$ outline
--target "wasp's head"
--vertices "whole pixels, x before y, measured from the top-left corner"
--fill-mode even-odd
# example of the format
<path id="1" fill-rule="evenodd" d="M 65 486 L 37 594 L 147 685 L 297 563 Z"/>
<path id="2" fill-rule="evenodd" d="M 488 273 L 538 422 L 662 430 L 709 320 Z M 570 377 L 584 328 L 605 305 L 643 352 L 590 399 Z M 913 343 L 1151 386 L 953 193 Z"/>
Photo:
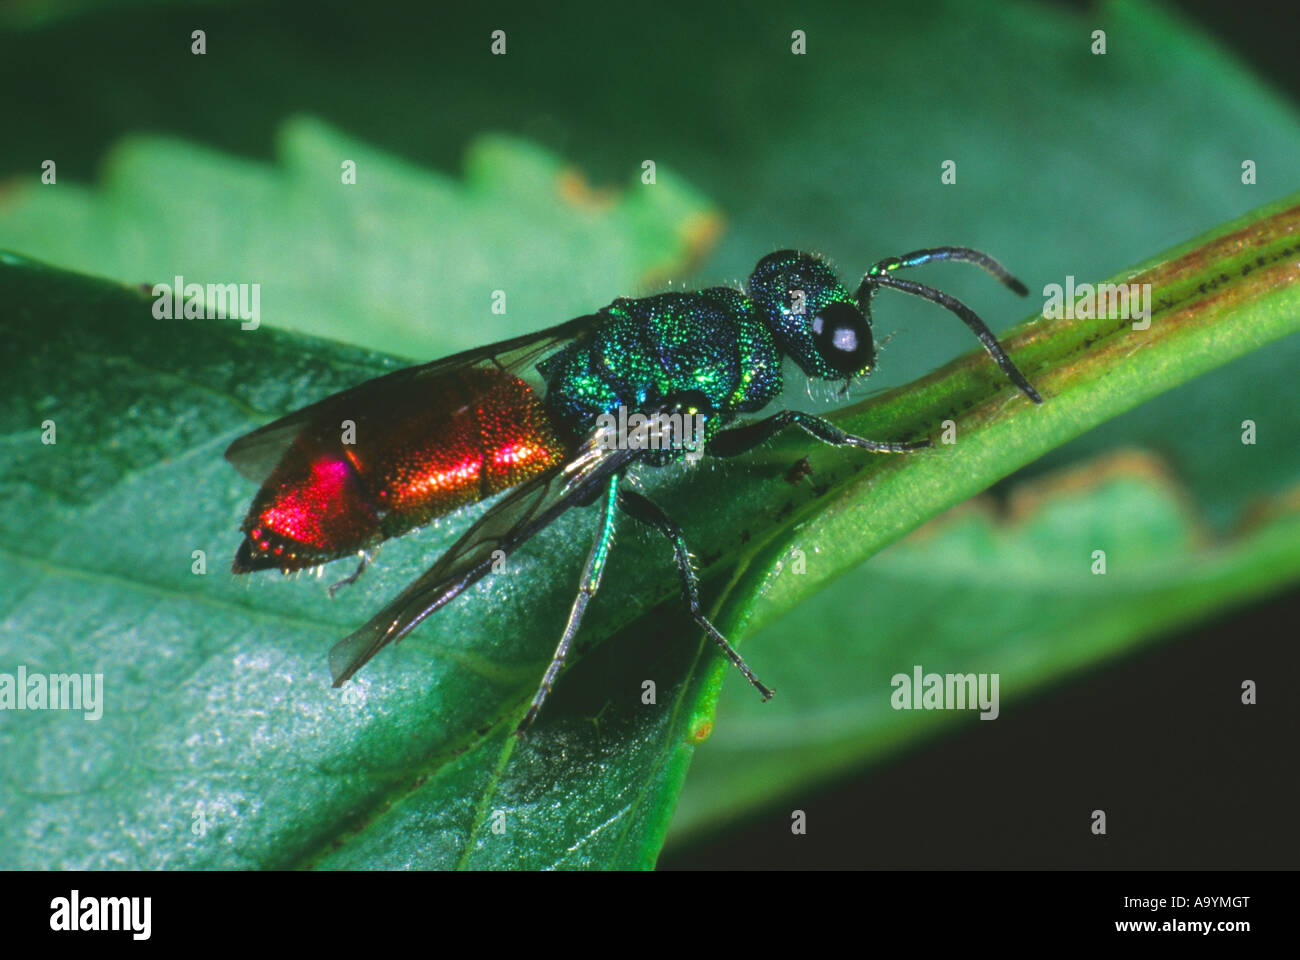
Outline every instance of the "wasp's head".
<path id="1" fill-rule="evenodd" d="M 788 250 L 770 254 L 760 261 L 748 280 L 749 294 L 781 348 L 810 376 L 825 379 L 849 379 L 869 373 L 875 363 L 875 350 L 868 317 L 825 262 L 811 254 Z"/>

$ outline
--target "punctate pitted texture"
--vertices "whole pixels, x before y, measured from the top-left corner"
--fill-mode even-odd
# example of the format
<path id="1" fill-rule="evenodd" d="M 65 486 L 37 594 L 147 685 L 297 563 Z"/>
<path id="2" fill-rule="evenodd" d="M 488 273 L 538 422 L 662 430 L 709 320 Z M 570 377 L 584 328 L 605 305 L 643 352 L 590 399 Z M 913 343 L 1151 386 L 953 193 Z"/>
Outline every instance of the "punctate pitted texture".
<path id="1" fill-rule="evenodd" d="M 406 383 L 375 397 L 337 408 L 337 421 L 301 433 L 269 476 L 251 507 L 243 528 L 247 536 L 235 560 L 236 571 L 272 568 L 292 570 L 320 564 L 408 531 L 450 511 L 508 489 L 560 463 L 566 451 L 553 430 L 540 399 L 522 379 L 493 368 L 471 368 Z"/>

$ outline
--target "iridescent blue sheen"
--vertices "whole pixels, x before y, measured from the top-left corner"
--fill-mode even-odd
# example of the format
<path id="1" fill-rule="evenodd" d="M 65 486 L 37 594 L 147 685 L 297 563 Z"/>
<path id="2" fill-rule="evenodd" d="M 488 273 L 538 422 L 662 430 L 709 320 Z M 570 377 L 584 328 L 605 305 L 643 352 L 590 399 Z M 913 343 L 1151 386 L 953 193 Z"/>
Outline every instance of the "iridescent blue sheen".
<path id="1" fill-rule="evenodd" d="M 771 253 L 761 260 L 751 275 L 748 284 L 750 295 L 763 313 L 766 324 L 773 331 L 780 349 L 787 354 L 810 376 L 826 379 L 845 378 L 845 372 L 831 367 L 817 347 L 813 323 L 833 304 L 845 304 L 857 311 L 860 306 L 826 263 L 812 255 L 791 250 Z M 864 351 L 866 365 L 847 374 L 851 377 L 866 374 L 874 360 L 874 349 Z"/>
<path id="2" fill-rule="evenodd" d="M 788 354 L 810 377 L 841 378 L 867 373 L 875 356 L 865 333 L 865 363 L 851 371 L 833 368 L 821 357 L 814 328 L 821 313 L 832 304 L 856 304 L 826 263 L 809 254 L 785 250 L 765 257 L 748 280 L 748 294 L 725 286 L 693 292 L 666 293 L 639 299 L 619 298 L 594 316 L 590 332 L 538 366 L 547 382 L 547 401 L 558 422 L 578 437 L 588 432 L 601 414 L 614 414 L 621 406 L 636 413 L 671 409 L 678 398 L 703 398 L 706 402 L 706 441 L 738 416 L 763 409 L 782 392 L 781 358 Z"/>

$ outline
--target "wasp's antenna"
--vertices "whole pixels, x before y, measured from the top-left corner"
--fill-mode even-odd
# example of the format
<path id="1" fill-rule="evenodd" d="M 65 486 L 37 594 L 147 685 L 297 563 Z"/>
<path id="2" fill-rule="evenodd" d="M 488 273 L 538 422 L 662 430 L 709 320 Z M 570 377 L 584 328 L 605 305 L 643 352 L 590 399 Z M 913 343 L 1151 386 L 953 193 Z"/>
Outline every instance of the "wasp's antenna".
<path id="1" fill-rule="evenodd" d="M 960 247 L 943 247 L 916 251 L 900 257 L 889 258 L 878 263 L 869 270 L 855 293 L 855 298 L 865 314 L 877 289 L 887 287 L 921 297 L 944 307 L 959 317 L 978 338 L 999 367 L 1018 388 L 1035 403 L 1043 403 L 1042 397 L 1010 359 L 988 327 L 976 313 L 956 298 L 926 285 L 902 279 L 893 275 L 894 270 L 944 260 L 955 260 L 973 263 L 988 272 L 1013 291 L 1022 296 L 1028 295 L 1027 287 L 992 257 L 972 249 Z"/>
<path id="2" fill-rule="evenodd" d="M 1025 296 L 1029 293 L 1027 287 L 991 256 L 970 248 L 960 247 L 941 247 L 919 250 L 902 256 L 888 258 L 879 262 L 868 271 L 867 277 L 890 273 L 897 269 L 915 267 L 938 261 L 957 261 L 973 263 L 986 271 L 1018 295 Z"/>

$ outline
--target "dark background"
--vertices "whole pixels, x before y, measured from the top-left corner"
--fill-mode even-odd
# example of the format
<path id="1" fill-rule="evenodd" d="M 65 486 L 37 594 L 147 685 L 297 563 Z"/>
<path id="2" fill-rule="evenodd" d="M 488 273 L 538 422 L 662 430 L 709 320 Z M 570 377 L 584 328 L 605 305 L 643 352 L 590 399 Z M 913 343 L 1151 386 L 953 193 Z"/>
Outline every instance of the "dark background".
<path id="1" fill-rule="evenodd" d="M 1220 619 L 1120 663 L 1083 674 L 1001 714 L 992 732 L 945 737 L 806 802 L 808 834 L 792 836 L 789 809 L 775 810 L 683 850 L 668 849 L 659 868 L 938 868 L 1017 867 L 1060 868 L 1296 868 L 1300 847 L 1296 755 L 1300 716 L 1288 678 L 1300 675 L 1295 623 L 1300 615 L 1300 589 L 1267 603 Z M 1242 677 L 1259 683 L 1259 704 L 1245 709 L 1231 695 Z M 1091 809 L 1107 811 L 1107 836 L 1095 837 L 1087 830 Z M 1003 792 L 1035 801 L 1007 805 Z M 844 840 L 869 835 L 870 849 Z M 996 794 L 970 787 L 998 783 Z M 1079 797 L 1092 797 L 1092 808 L 1080 808 Z"/>

